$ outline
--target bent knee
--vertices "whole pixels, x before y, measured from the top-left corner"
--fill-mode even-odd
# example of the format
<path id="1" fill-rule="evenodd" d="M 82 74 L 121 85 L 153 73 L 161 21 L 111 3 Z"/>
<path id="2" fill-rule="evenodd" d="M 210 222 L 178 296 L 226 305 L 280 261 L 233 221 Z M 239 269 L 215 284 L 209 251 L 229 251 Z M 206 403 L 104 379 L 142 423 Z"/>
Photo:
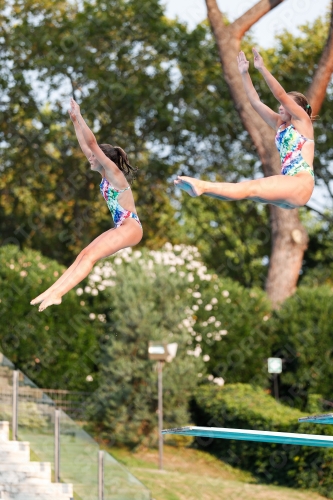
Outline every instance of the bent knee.
<path id="1" fill-rule="evenodd" d="M 310 196 L 300 196 L 296 201 L 295 199 L 295 204 L 293 208 L 300 208 L 306 205 L 306 204 L 309 200 L 312 197 Z"/>
<path id="2" fill-rule="evenodd" d="M 260 194 L 262 195 L 262 190 L 258 184 L 256 183 L 249 183 L 248 187 L 248 191 L 247 198 L 248 198 L 252 200 L 261 202 L 262 200 L 262 196 L 260 196 Z"/>
<path id="3" fill-rule="evenodd" d="M 139 244 L 143 237 L 143 231 L 140 227 L 140 231 L 138 231 L 138 236 L 136 241 L 134 245 L 132 246 Z"/>
<path id="4" fill-rule="evenodd" d="M 93 251 L 84 249 L 80 254 L 81 256 L 81 262 L 83 262 L 92 266 L 95 265 L 98 260 L 94 254 Z"/>
<path id="5" fill-rule="evenodd" d="M 310 199 L 312 195 L 313 191 L 313 187 L 308 185 L 305 185 L 300 189 L 297 198 L 297 202 L 298 208 L 299 208 L 305 205 Z"/>

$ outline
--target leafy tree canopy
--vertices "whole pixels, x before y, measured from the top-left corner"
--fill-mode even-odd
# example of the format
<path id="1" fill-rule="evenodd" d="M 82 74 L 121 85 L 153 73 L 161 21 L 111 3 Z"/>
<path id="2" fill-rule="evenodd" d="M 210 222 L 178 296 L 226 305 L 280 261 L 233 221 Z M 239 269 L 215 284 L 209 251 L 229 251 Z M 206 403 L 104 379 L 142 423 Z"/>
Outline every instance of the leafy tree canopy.
<path id="1" fill-rule="evenodd" d="M 0 131 L 2 153 L 0 187 L 0 227 L 3 244 L 14 243 L 40 250 L 44 254 L 66 264 L 94 237 L 110 227 L 110 215 L 98 191 L 98 179 L 87 167 L 87 163 L 80 151 L 66 109 L 70 94 L 75 96 L 100 142 L 110 142 L 126 147 L 132 163 L 141 169 L 133 188 L 144 229 L 143 246 L 159 249 L 168 241 L 198 246 L 207 265 L 223 276 L 228 276 L 246 286 L 264 286 L 271 245 L 267 208 L 253 203 L 226 203 L 204 197 L 194 201 L 172 189 L 172 174 L 189 173 L 215 180 L 238 181 L 258 174 L 261 168 L 248 135 L 244 132 L 223 78 L 214 39 L 206 21 L 190 32 L 185 25 L 167 19 L 158 0 L 108 1 L 84 2 L 79 6 L 63 0 L 55 6 L 48 0 L 17 1 L 0 13 L 4 37 L 0 40 L 1 60 L 0 86 L 2 93 Z M 297 89 L 304 91 L 313 73 L 325 42 L 327 21 L 319 20 L 302 28 L 303 34 L 296 37 L 287 32 L 277 37 L 278 46 L 262 52 L 266 62 L 287 90 Z M 329 187 L 331 151 L 331 86 L 320 119 L 316 122 L 317 154 L 315 165 L 318 181 Z M 259 74 L 251 69 L 254 82 L 264 102 L 273 107 L 277 104 Z M 326 231 L 322 225 L 309 241 L 311 256 Z M 242 47 L 249 56 L 253 39 L 246 37 Z M 312 256 L 304 269 L 303 277 L 314 262 Z"/>

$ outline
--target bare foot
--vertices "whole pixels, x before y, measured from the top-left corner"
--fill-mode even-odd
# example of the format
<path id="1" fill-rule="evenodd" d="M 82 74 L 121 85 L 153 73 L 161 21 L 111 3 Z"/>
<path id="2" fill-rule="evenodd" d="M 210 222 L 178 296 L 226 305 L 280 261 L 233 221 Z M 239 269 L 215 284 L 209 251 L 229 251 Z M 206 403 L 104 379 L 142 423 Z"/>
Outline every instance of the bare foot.
<path id="1" fill-rule="evenodd" d="M 193 178 L 185 176 L 177 176 L 177 178 L 174 182 L 175 185 L 189 194 L 190 196 L 195 197 L 200 196 L 204 191 L 203 181 Z"/>
<path id="2" fill-rule="evenodd" d="M 42 302 L 50 293 L 50 291 L 45 291 L 30 302 L 31 305 L 35 305 Z"/>
<path id="3" fill-rule="evenodd" d="M 52 305 L 57 305 L 61 304 L 62 300 L 62 298 L 57 295 L 51 293 L 43 300 L 39 307 L 39 312 L 41 312 L 43 311 L 48 307 Z"/>

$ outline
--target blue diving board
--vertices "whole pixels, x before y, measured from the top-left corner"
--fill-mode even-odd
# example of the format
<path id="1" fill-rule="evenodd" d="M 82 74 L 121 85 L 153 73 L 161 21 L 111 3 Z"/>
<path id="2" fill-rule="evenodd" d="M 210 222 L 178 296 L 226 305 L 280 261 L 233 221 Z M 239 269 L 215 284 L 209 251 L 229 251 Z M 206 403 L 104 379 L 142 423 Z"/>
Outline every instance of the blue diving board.
<path id="1" fill-rule="evenodd" d="M 307 423 L 326 424 L 333 424 L 333 413 L 328 413 L 326 414 L 309 416 L 298 419 L 299 422 L 303 423 Z"/>
<path id="2" fill-rule="evenodd" d="M 187 426 L 189 427 L 184 427 L 162 430 L 162 434 L 174 434 L 192 436 L 197 436 L 205 438 L 217 438 L 249 441 L 288 444 L 295 445 L 326 447 L 333 447 L 333 436 L 306 434 L 276 432 L 252 430 L 224 428 L 207 427 Z"/>

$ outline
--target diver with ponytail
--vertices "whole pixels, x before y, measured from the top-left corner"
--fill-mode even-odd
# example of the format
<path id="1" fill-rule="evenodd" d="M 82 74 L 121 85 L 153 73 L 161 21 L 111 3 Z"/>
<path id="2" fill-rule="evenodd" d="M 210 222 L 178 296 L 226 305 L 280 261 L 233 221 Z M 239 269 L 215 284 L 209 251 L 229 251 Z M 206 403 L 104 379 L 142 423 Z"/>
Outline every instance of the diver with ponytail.
<path id="1" fill-rule="evenodd" d="M 91 166 L 91 170 L 98 172 L 102 177 L 100 188 L 101 193 L 111 213 L 115 227 L 103 233 L 90 243 L 78 256 L 74 262 L 56 282 L 48 289 L 29 303 L 33 305 L 40 303 L 39 311 L 43 311 L 51 305 L 61 304 L 62 296 L 88 276 L 96 262 L 101 259 L 112 255 L 121 249 L 138 244 L 142 238 L 142 227 L 136 211 L 130 184 L 137 169 L 131 166 L 126 153 L 121 147 L 108 144 L 98 144 L 93 133 L 82 118 L 79 105 L 71 98 L 69 114 L 74 125 L 77 138 L 80 146 Z"/>
<path id="2" fill-rule="evenodd" d="M 314 174 L 313 170 L 314 148 L 314 138 L 312 109 L 305 96 L 298 92 L 286 92 L 265 66 L 262 58 L 257 50 L 253 49 L 255 67 L 261 73 L 274 96 L 280 103 L 278 114 L 261 102 L 257 92 L 254 87 L 249 74 L 249 63 L 246 59 L 244 52 L 240 52 L 237 58 L 238 66 L 246 93 L 253 108 L 263 119 L 270 126 L 276 131 L 275 143 L 280 155 L 281 163 L 281 175 L 275 175 L 254 180 L 231 183 L 212 183 L 185 176 L 178 176 L 174 184 L 192 196 L 197 196 L 204 194 L 217 198 L 230 201 L 248 199 L 263 203 L 269 203 L 287 209 L 297 208 L 306 204 L 310 198 L 314 188 Z"/>

